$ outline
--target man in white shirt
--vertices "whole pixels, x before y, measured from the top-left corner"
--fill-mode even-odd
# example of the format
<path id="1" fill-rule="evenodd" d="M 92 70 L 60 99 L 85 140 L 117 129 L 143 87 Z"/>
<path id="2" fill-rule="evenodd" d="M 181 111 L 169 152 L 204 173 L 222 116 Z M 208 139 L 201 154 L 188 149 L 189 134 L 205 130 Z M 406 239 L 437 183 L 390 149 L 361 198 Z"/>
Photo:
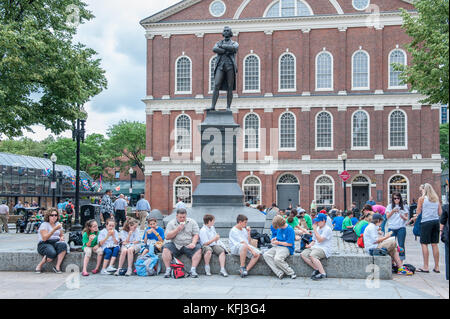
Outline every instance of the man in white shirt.
<path id="1" fill-rule="evenodd" d="M 124 195 L 120 194 L 119 198 L 114 202 L 115 217 L 116 223 L 116 230 L 119 231 L 119 225 L 121 221 L 123 226 L 126 220 L 126 213 L 128 205 L 127 201 L 124 199 Z"/>
<path id="2" fill-rule="evenodd" d="M 4 225 L 5 232 L 8 233 L 9 233 L 8 225 L 9 213 L 9 208 L 6 204 L 6 202 L 7 201 L 3 200 L 1 205 L 0 206 L 0 223 Z M 0 233 L 2 232 L 1 225 L 0 227 Z"/>
<path id="3" fill-rule="evenodd" d="M 237 215 L 237 224 L 230 230 L 229 237 L 229 241 L 231 253 L 234 255 L 240 256 L 240 273 L 242 278 L 248 275 L 248 272 L 252 269 L 259 259 L 262 253 L 255 247 L 249 244 L 251 240 L 250 233 L 250 227 L 247 227 L 248 218 L 244 215 Z M 246 268 L 245 266 L 246 256 L 247 257 L 252 258 Z"/>
<path id="4" fill-rule="evenodd" d="M 332 253 L 333 247 L 332 236 L 332 231 L 330 227 L 326 225 L 327 221 L 327 215 L 319 213 L 313 221 L 313 241 L 309 244 L 305 246 L 306 248 L 301 254 L 302 259 L 312 268 L 314 269 L 311 279 L 315 280 L 319 280 L 327 277 L 326 273 L 320 261 L 321 259 L 325 258 L 329 258 Z"/>
<path id="5" fill-rule="evenodd" d="M 185 209 L 187 208 L 186 205 L 181 198 L 178 198 L 178 201 L 176 205 L 175 204 L 175 208 L 178 210 L 179 209 Z"/>
<path id="6" fill-rule="evenodd" d="M 226 262 L 225 250 L 219 241 L 220 237 L 217 233 L 214 226 L 215 220 L 215 216 L 207 214 L 203 218 L 204 224 L 199 233 L 199 239 L 202 246 L 202 252 L 204 257 L 205 267 L 205 272 L 207 276 L 211 276 L 210 263 L 211 258 L 213 253 L 217 255 L 219 259 L 219 263 L 221 268 L 220 273 L 223 277 L 228 277 L 228 274 L 225 268 L 225 260 Z"/>

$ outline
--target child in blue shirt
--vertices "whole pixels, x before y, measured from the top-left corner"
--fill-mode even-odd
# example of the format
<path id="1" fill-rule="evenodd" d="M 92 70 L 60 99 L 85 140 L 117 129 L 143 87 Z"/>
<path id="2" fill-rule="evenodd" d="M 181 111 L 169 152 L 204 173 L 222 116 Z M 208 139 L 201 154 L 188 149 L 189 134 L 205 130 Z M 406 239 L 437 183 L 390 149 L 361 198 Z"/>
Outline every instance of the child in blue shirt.
<path id="1" fill-rule="evenodd" d="M 333 230 L 340 231 L 342 231 L 342 226 L 344 219 L 341 212 L 339 210 L 336 214 L 337 216 L 333 219 L 333 223 L 334 227 Z"/>
<path id="2" fill-rule="evenodd" d="M 149 226 L 145 231 L 142 239 L 144 244 L 143 249 L 141 249 L 142 256 L 146 255 L 149 251 L 149 245 L 154 245 L 155 250 L 154 251 L 155 253 L 163 251 L 162 250 L 162 246 L 164 242 L 164 231 L 161 227 L 157 226 L 157 220 L 154 218 L 150 218 L 148 222 L 148 226 Z"/>

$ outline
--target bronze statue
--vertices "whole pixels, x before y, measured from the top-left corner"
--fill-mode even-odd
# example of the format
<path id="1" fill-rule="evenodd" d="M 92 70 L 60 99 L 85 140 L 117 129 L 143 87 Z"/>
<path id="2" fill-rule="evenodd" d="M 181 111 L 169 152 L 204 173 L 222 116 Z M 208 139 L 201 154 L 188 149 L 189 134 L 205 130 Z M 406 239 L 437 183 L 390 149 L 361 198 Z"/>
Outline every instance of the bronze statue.
<path id="1" fill-rule="evenodd" d="M 214 77 L 215 81 L 211 108 L 208 110 L 214 110 L 219 96 L 219 91 L 223 90 L 227 91 L 227 110 L 230 110 L 233 97 L 233 90 L 236 90 L 236 75 L 238 71 L 235 55 L 238 51 L 239 45 L 237 42 L 230 40 L 233 35 L 230 27 L 226 26 L 223 31 L 223 37 L 226 39 L 217 42 L 213 50 L 217 54 L 216 59 L 216 63 L 214 71 Z"/>

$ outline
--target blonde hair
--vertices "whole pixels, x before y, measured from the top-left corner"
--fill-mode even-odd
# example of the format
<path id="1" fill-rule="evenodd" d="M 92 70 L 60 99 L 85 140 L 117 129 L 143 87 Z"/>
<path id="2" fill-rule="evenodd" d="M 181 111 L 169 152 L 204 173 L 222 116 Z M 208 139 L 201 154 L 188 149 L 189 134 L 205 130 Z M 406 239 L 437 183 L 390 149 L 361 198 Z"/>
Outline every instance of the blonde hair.
<path id="1" fill-rule="evenodd" d="M 424 186 L 424 196 L 428 197 L 428 200 L 431 202 L 439 202 L 439 198 L 437 194 L 434 190 L 432 186 L 428 183 L 425 183 Z"/>
<path id="2" fill-rule="evenodd" d="M 286 221 L 282 216 L 278 215 L 274 217 L 272 223 L 273 227 L 276 229 L 283 227 L 286 223 Z"/>

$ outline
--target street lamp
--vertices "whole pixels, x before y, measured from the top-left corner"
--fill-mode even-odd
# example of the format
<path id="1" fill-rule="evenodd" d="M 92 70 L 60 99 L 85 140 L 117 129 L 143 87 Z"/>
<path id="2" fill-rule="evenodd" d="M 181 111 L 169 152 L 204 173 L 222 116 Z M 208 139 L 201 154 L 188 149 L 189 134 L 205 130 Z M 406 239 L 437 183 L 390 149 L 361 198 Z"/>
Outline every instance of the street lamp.
<path id="1" fill-rule="evenodd" d="M 55 202 L 56 181 L 56 177 L 55 166 L 57 160 L 57 156 L 53 153 L 50 158 L 51 161 L 53 165 L 52 176 L 52 181 L 51 185 L 52 193 L 52 207 L 55 207 L 56 203 Z"/>
<path id="2" fill-rule="evenodd" d="M 344 212 L 347 213 L 347 200 L 346 196 L 347 190 L 346 185 L 346 181 L 344 181 Z M 346 168 L 346 165 L 347 155 L 345 151 L 345 149 L 341 155 L 341 159 L 343 160 L 343 169 L 345 172 Z"/>
<path id="3" fill-rule="evenodd" d="M 134 172 L 133 168 L 131 166 L 129 170 L 130 180 L 130 190 L 129 188 L 130 196 L 130 204 L 131 206 L 132 190 L 132 175 Z"/>

